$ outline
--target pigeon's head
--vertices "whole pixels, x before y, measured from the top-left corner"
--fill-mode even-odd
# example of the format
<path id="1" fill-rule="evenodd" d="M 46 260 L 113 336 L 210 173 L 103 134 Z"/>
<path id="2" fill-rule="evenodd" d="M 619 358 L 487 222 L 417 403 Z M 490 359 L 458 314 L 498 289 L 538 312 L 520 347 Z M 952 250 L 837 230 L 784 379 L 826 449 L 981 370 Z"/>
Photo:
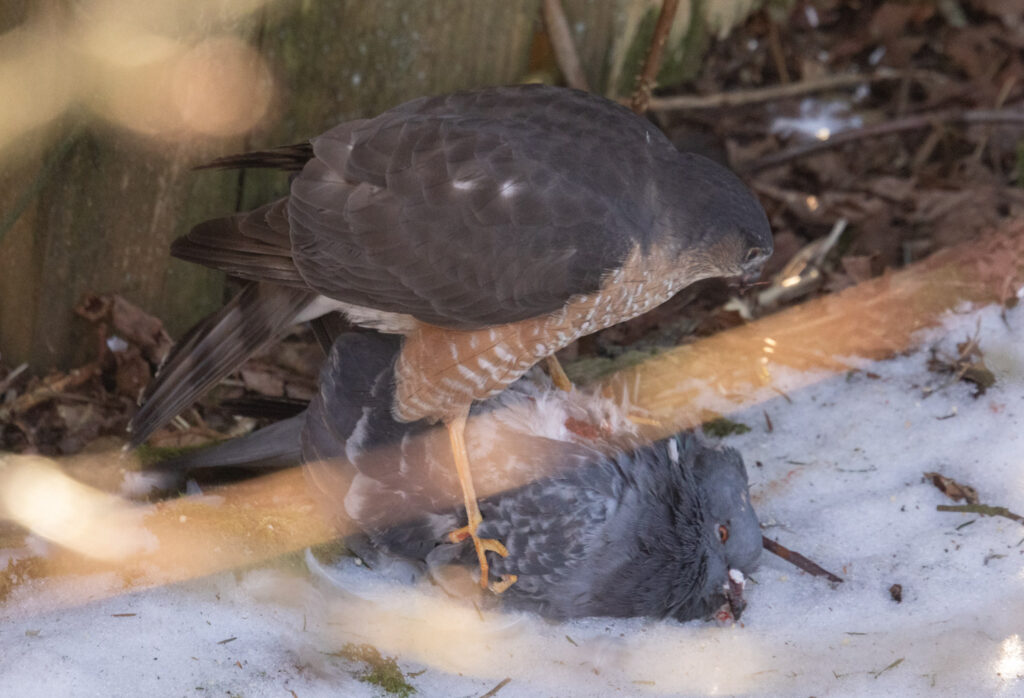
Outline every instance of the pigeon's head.
<path id="1" fill-rule="evenodd" d="M 756 514 L 750 502 L 747 476 L 742 459 L 737 451 L 728 448 L 716 449 L 698 446 L 695 437 L 677 437 L 680 451 L 684 451 L 683 462 L 692 462 L 693 474 L 702 511 L 698 524 L 701 528 L 699 538 L 704 556 L 705 574 L 699 582 L 702 586 L 699 596 L 707 615 L 713 615 L 720 620 L 738 619 L 745 605 L 743 594 L 745 575 L 756 567 L 762 546 L 760 527 Z"/>

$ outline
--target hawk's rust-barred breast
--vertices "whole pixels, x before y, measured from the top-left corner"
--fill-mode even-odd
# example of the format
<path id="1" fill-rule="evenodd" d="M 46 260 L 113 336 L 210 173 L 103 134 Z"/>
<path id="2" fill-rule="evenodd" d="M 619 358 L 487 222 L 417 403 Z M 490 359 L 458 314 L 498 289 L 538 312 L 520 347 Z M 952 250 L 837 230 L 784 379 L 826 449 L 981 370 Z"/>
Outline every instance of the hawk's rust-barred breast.
<path id="1" fill-rule="evenodd" d="M 535 85 L 492 88 L 414 100 L 371 119 L 343 123 L 305 144 L 221 159 L 212 167 L 272 167 L 295 172 L 289 195 L 254 211 L 202 223 L 172 246 L 176 256 L 220 269 L 252 282 L 223 309 L 199 323 L 174 349 L 133 421 L 133 441 L 137 444 L 288 325 L 334 310 L 343 310 L 354 323 L 405 336 L 397 367 L 396 418 L 450 420 L 465 412 L 471 402 L 495 394 L 544 357 L 582 336 L 647 311 L 695 281 L 711 276 L 756 276 L 773 248 L 769 226 L 760 204 L 733 173 L 703 157 L 678 152 L 654 125 L 612 102 L 580 91 Z"/>

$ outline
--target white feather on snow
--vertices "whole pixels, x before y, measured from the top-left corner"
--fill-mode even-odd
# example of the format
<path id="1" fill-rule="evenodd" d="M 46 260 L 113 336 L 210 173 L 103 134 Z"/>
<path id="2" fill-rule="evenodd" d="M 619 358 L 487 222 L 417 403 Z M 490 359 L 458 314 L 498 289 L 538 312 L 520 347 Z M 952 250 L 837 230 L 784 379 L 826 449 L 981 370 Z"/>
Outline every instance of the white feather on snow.
<path id="1" fill-rule="evenodd" d="M 745 455 L 755 503 L 768 535 L 803 553 L 847 580 L 835 588 L 766 553 L 747 587 L 743 625 L 723 629 L 710 624 L 597 619 L 554 625 L 526 615 L 486 614 L 446 600 L 430 589 L 395 586 L 350 563 L 332 575 L 342 586 L 269 570 L 224 575 L 52 612 L 50 601 L 32 596 L 30 587 L 17 591 L 0 610 L 0 696 L 288 696 L 381 696 L 380 689 L 353 678 L 360 667 L 328 655 L 348 642 L 370 642 L 386 655 L 397 655 L 404 672 L 427 671 L 409 680 L 423 696 L 475 696 L 511 677 L 498 696 L 754 694 L 759 695 L 1022 695 L 1024 684 L 1024 526 L 1005 519 L 935 511 L 949 500 L 921 476 L 934 470 L 977 488 L 983 502 L 1024 513 L 1024 311 L 1009 311 L 1006 326 L 995 308 L 950 317 L 944 329 L 928 332 L 922 347 L 938 342 L 949 353 L 981 323 L 980 345 L 999 382 L 977 400 L 970 385 L 957 382 L 924 399 L 922 388 L 945 380 L 926 370 L 927 351 L 864 366 L 877 377 L 841 375 L 731 417 L 752 427 L 752 432 L 726 441 Z M 118 580 L 92 578 L 70 582 L 102 588 Z M 902 584 L 903 601 L 897 605 L 887 590 Z M 775 429 L 767 432 L 766 411 Z"/>

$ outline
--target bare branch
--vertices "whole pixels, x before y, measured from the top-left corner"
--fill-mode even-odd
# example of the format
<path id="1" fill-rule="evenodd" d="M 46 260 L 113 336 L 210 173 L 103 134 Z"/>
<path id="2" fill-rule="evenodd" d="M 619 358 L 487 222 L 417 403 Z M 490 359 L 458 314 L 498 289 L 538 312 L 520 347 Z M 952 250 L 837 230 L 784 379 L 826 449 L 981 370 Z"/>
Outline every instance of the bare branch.
<path id="1" fill-rule="evenodd" d="M 844 580 L 836 575 L 824 569 L 804 556 L 787 548 L 774 540 L 762 536 L 763 548 L 780 557 L 808 573 L 815 576 L 825 577 L 830 581 L 836 583 L 842 583 Z"/>
<path id="2" fill-rule="evenodd" d="M 799 158 L 836 148 L 845 144 L 868 138 L 927 128 L 939 124 L 961 123 L 966 124 L 1017 124 L 1024 125 L 1024 104 L 1018 103 L 1002 109 L 948 110 L 918 114 L 860 128 L 841 132 L 827 139 L 799 145 L 778 152 L 752 161 L 741 166 L 741 170 L 749 173 L 780 165 Z"/>
<path id="3" fill-rule="evenodd" d="M 544 22 L 554 51 L 557 64 L 568 85 L 577 89 L 589 91 L 588 84 L 571 34 L 566 16 L 560 0 L 544 0 L 542 7 Z"/>
<path id="4" fill-rule="evenodd" d="M 646 112 L 651 94 L 661 62 L 664 45 L 666 41 L 678 7 L 678 0 L 663 0 L 662 8 L 657 21 L 650 48 L 642 71 L 639 77 L 631 102 L 631 107 L 634 113 L 641 114 Z"/>
<path id="5" fill-rule="evenodd" d="M 699 109 L 730 108 L 801 96 L 826 91 L 852 87 L 867 83 L 901 79 L 914 76 L 916 72 L 898 71 L 881 69 L 871 74 L 840 74 L 786 84 L 706 95 L 682 95 L 650 98 L 649 108 L 654 111 L 694 110 Z"/>

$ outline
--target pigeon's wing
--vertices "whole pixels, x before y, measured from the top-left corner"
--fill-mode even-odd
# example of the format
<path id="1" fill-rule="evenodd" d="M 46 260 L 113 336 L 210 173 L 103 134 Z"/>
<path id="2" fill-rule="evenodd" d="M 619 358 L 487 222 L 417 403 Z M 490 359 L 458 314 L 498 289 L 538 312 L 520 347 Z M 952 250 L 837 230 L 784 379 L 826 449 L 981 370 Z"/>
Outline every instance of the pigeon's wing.
<path id="1" fill-rule="evenodd" d="M 361 490 L 376 483 L 373 477 L 361 478 L 360 467 L 372 473 L 378 470 L 397 472 L 398 467 L 391 448 L 406 434 L 421 428 L 418 424 L 397 422 L 390 416 L 394 390 L 394 364 L 401 346 L 401 339 L 395 336 L 368 332 L 359 334 L 349 333 L 338 337 L 321 370 L 318 391 L 310 404 L 301 438 L 301 447 L 311 485 L 327 509 L 344 519 L 353 518 L 359 523 L 360 516 L 353 502 Z M 365 497 L 371 512 L 368 519 L 388 510 L 383 493 L 372 492 Z M 374 508 L 379 501 L 380 511 Z"/>
<path id="2" fill-rule="evenodd" d="M 662 206 L 652 174 L 671 147 L 656 128 L 614 103 L 583 93 L 534 85 L 477 91 L 412 102 L 373 118 L 353 130 L 344 125 L 312 140 L 314 156 L 293 183 L 288 206 L 294 262 L 309 285 L 324 295 L 360 306 L 410 315 L 430 324 L 465 329 L 510 322 L 558 310 L 574 295 L 597 291 L 609 272 L 620 267 L 632 250 L 649 242 Z"/>
<path id="3" fill-rule="evenodd" d="M 665 440 L 629 451 L 606 454 L 580 452 L 572 468 L 480 504 L 484 519 L 479 535 L 501 539 L 509 550 L 509 557 L 493 560 L 493 574 L 518 574 L 519 580 L 502 595 L 506 603 L 540 612 L 548 617 L 614 616 L 699 617 L 715 602 L 703 599 L 708 572 L 709 544 L 700 492 L 692 473 L 692 462 L 678 462 L 678 449 Z"/>

